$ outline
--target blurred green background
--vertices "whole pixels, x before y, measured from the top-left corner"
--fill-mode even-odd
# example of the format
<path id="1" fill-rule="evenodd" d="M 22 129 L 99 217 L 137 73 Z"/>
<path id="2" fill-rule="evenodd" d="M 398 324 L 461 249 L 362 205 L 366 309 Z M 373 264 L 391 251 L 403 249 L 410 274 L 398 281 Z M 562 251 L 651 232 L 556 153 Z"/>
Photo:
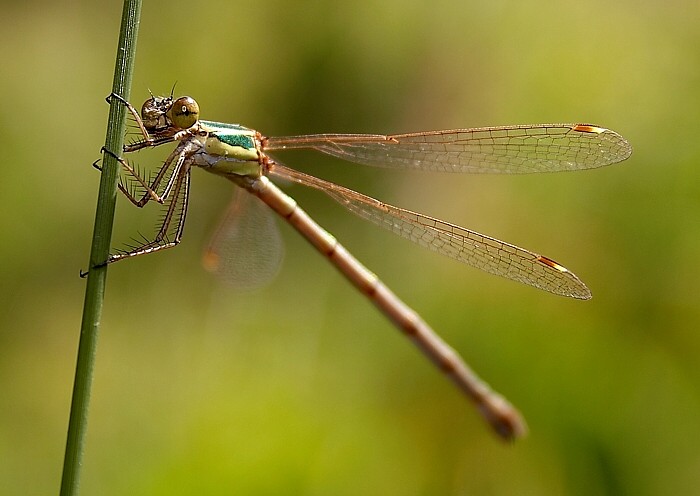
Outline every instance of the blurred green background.
<path id="1" fill-rule="evenodd" d="M 616 129 L 634 145 L 629 161 L 603 170 L 523 177 L 430 175 L 364 168 L 314 154 L 289 153 L 282 161 L 391 202 L 463 225 L 548 255 L 575 271 L 595 293 L 590 302 L 571 301 L 488 275 L 433 254 L 353 217 L 322 194 L 290 186 L 286 190 L 429 322 L 492 385 L 519 406 L 531 426 L 528 438 L 509 446 L 496 439 L 470 405 L 399 333 L 288 226 L 280 225 L 287 253 L 280 275 L 262 290 L 236 293 L 200 267 L 202 249 L 231 196 L 231 184 L 195 170 L 186 234 L 180 248 L 110 266 L 94 386 L 81 494 L 119 495 L 234 494 L 377 495 L 554 494 L 692 494 L 700 489 L 700 307 L 698 300 L 700 218 L 700 34 L 698 1 L 429 2 L 406 0 L 335 2 L 145 1 L 131 98 L 138 107 L 149 91 L 196 96 L 206 119 L 239 122 L 271 135 L 323 132 L 395 132 L 501 124 L 584 121 Z M 104 141 L 121 2 L 3 2 L 0 143 L 1 252 L 0 317 L 0 477 L 4 494 L 56 494 L 59 486 L 85 283 L 77 274 L 87 263 L 99 176 L 90 166 Z M 115 248 L 151 224 L 121 198 L 116 217 Z"/>

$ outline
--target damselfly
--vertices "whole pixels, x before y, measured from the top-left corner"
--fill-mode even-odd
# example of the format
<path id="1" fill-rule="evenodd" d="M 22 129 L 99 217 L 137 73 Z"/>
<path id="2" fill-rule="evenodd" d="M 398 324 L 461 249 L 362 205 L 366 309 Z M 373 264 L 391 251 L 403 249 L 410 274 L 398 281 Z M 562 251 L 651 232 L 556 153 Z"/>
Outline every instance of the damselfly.
<path id="1" fill-rule="evenodd" d="M 625 160 L 631 153 L 630 143 L 613 131 L 590 124 L 559 124 L 492 127 L 389 135 L 348 134 L 326 134 L 283 137 L 266 137 L 254 130 L 238 125 L 199 120 L 199 105 L 190 97 L 150 97 L 143 105 L 140 115 L 134 107 L 120 97 L 112 94 L 128 108 L 140 130 L 141 138 L 123 148 L 126 153 L 174 142 L 178 144 L 154 176 L 147 180 L 125 159 L 117 157 L 125 171 L 125 180 L 120 181 L 119 188 L 134 205 L 142 207 L 152 200 L 164 205 L 163 222 L 153 239 L 110 256 L 107 263 L 172 247 L 181 241 L 188 204 L 191 168 L 195 166 L 228 179 L 260 200 L 293 226 L 369 299 L 477 404 L 479 410 L 500 436 L 509 439 L 525 434 L 526 426 L 518 411 L 477 377 L 455 351 L 450 347 L 412 310 L 272 182 L 269 178 L 279 178 L 322 191 L 354 213 L 427 248 L 490 273 L 512 279 L 560 295 L 581 299 L 590 299 L 590 291 L 573 273 L 551 259 L 488 236 L 421 214 L 390 205 L 328 181 L 289 168 L 270 156 L 268 152 L 295 149 L 312 149 L 356 163 L 402 169 L 470 173 L 532 173 L 596 168 Z"/>

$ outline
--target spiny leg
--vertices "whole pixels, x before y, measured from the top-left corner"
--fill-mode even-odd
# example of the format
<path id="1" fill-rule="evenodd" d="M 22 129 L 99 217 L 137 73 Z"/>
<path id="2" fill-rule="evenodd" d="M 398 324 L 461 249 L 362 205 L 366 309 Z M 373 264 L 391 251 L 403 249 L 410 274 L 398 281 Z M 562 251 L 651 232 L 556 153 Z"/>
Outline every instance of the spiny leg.
<path id="1" fill-rule="evenodd" d="M 151 186 L 153 188 L 159 187 L 161 182 L 166 175 L 166 173 L 174 161 L 175 164 L 161 195 L 164 200 L 169 197 L 176 182 L 181 170 L 185 167 L 185 162 L 191 151 L 189 145 L 186 143 L 181 143 L 167 158 L 163 165 L 156 175 Z"/>
<path id="2" fill-rule="evenodd" d="M 127 176 L 131 178 L 132 182 L 131 186 L 127 185 L 120 177 L 119 189 L 131 203 L 140 208 L 144 206 L 148 201 L 153 200 L 161 204 L 165 203 L 169 196 L 174 184 L 187 156 L 188 149 L 186 144 L 181 144 L 176 149 L 171 152 L 162 165 L 149 184 L 134 167 L 126 160 L 103 147 L 102 151 L 114 157 L 122 166 L 126 170 Z M 172 171 L 163 192 L 159 195 L 157 191 L 171 166 L 175 161 L 175 166 Z M 138 187 L 143 191 L 140 199 L 137 199 L 139 195 L 134 193 Z M 93 167 L 101 171 L 102 167 L 95 160 Z"/>
<path id="3" fill-rule="evenodd" d="M 184 227 L 188 204 L 189 194 L 190 168 L 186 165 L 180 169 L 174 184 L 161 225 L 153 240 L 147 240 L 142 244 L 109 256 L 108 260 L 104 264 L 112 263 L 130 257 L 138 256 L 173 247 L 180 243 Z"/>
<path id="4" fill-rule="evenodd" d="M 153 146 L 155 140 L 146 129 L 143 123 L 143 121 L 136 108 L 121 96 L 113 92 L 106 97 L 107 103 L 110 103 L 113 98 L 119 101 L 129 111 L 140 130 L 141 133 L 144 139 L 139 149 L 148 146 Z"/>
<path id="5" fill-rule="evenodd" d="M 110 155 L 124 168 L 128 176 L 132 178 L 144 191 L 143 195 L 139 200 L 132 192 L 133 188 L 128 187 L 121 178 L 118 185 L 119 189 L 130 202 L 138 207 L 143 207 L 148 201 L 153 200 L 163 205 L 168 196 L 159 196 L 156 191 L 163 176 L 174 158 L 174 154 L 170 155 L 150 185 L 141 176 L 137 170 L 123 158 L 117 155 L 103 146 L 101 151 Z M 98 161 L 93 163 L 93 167 L 101 171 L 102 167 L 98 165 Z"/>
<path id="6" fill-rule="evenodd" d="M 111 155 L 134 176 L 138 177 L 139 181 L 144 187 L 146 192 L 140 201 L 136 199 L 122 182 L 118 185 L 121 192 L 136 206 L 143 207 L 151 199 L 151 195 L 155 196 L 158 203 L 165 204 L 169 197 L 170 200 L 159 230 L 153 240 L 145 239 L 145 243 L 109 256 L 106 261 L 95 266 L 100 267 L 128 257 L 136 256 L 172 247 L 180 243 L 183 230 L 188 203 L 190 172 L 189 166 L 185 166 L 185 153 L 178 147 L 168 158 L 158 173 L 150 186 L 137 175 L 133 168 L 125 160 L 103 147 L 103 151 Z M 163 195 L 159 197 L 154 191 L 159 185 L 176 156 L 178 158 L 177 163 Z M 80 277 L 85 278 L 89 272 L 80 270 Z M 101 171 L 102 167 L 95 161 L 92 166 Z M 175 219 L 175 227 L 174 232 L 170 233 L 170 226 Z M 173 238 L 169 240 L 169 234 L 174 234 Z"/>

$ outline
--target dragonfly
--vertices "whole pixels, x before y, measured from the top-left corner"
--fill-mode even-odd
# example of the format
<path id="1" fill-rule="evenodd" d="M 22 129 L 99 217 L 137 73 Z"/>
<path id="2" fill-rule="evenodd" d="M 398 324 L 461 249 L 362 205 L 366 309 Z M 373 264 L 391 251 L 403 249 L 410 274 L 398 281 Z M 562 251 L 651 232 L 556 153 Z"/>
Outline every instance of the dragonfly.
<path id="1" fill-rule="evenodd" d="M 134 246 L 111 254 L 102 265 L 175 247 L 182 239 L 190 191 L 190 173 L 194 166 L 225 178 L 258 199 L 298 231 L 435 364 L 472 402 L 497 434 L 508 441 L 526 434 L 527 426 L 519 411 L 478 377 L 465 361 L 415 312 L 275 184 L 272 179 L 300 184 L 323 192 L 355 214 L 431 250 L 488 272 L 559 295 L 585 300 L 592 296 L 588 288 L 576 275 L 552 259 L 486 235 L 426 215 L 394 206 L 334 183 L 290 168 L 269 153 L 295 149 L 312 149 L 356 164 L 436 172 L 520 174 L 597 168 L 625 160 L 631 155 L 631 145 L 615 131 L 591 124 L 555 124 L 503 126 L 396 134 L 320 134 L 270 138 L 244 126 L 199 119 L 199 105 L 192 97 L 150 96 L 139 111 L 119 95 L 112 94 L 128 111 L 140 131 L 138 139 L 124 146 L 122 155 L 111 153 L 123 167 L 119 190 L 138 208 L 154 200 L 164 211 L 157 233 Z M 147 179 L 125 156 L 143 149 L 176 144 L 157 172 Z"/>

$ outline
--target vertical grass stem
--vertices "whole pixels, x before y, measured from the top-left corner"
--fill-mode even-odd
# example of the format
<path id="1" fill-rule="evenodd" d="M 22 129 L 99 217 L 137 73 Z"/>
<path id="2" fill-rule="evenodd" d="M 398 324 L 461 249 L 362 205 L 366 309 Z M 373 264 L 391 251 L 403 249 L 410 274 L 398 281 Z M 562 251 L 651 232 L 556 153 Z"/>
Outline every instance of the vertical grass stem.
<path id="1" fill-rule="evenodd" d="M 111 155 L 104 153 L 90 257 L 77 359 L 60 492 L 60 496 L 74 496 L 78 494 L 87 428 L 92 381 L 108 266 L 94 267 L 108 258 L 115 210 L 119 165 Z M 112 91 L 128 100 L 133 72 L 142 0 L 125 0 L 124 4 Z M 105 147 L 120 155 L 122 151 L 126 120 L 126 108 L 115 99 L 111 99 Z"/>

